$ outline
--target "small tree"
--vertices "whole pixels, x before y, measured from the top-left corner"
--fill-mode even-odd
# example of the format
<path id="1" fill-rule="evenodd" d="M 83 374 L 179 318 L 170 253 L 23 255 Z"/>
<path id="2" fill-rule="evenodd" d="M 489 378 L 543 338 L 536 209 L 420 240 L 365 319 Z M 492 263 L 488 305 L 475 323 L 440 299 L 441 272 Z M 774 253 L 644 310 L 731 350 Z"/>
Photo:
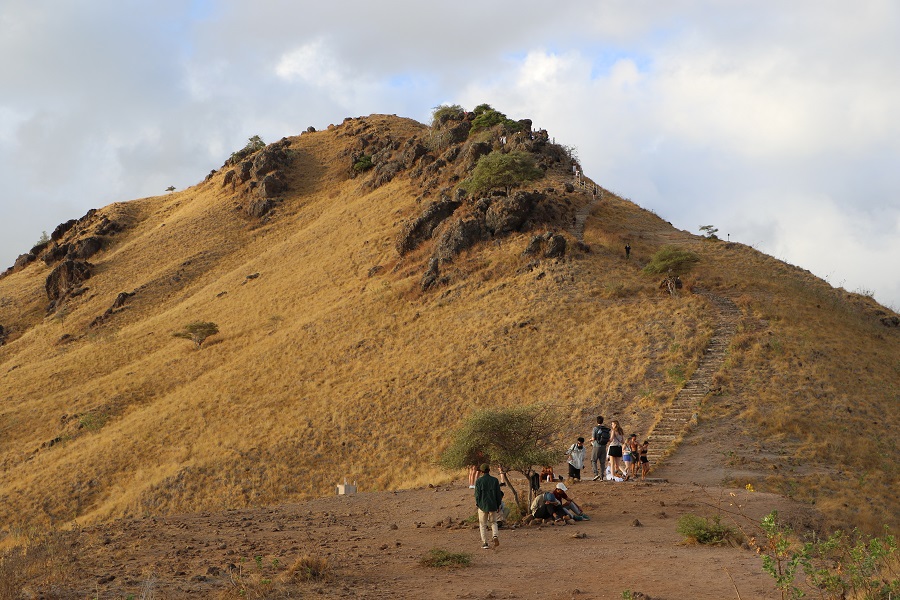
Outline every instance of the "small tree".
<path id="1" fill-rule="evenodd" d="M 553 441 L 558 438 L 559 422 L 554 410 L 542 405 L 531 405 L 522 407 L 484 410 L 471 415 L 454 434 L 452 443 L 440 458 L 440 464 L 446 468 L 458 469 L 470 465 L 473 456 L 481 455 L 490 456 L 492 462 L 498 464 L 503 472 L 518 472 L 530 479 L 535 467 L 550 464 L 558 458 L 559 452 L 552 449 Z M 519 494 L 510 480 L 506 481 L 514 496 L 516 504 L 520 505 Z"/>
<path id="2" fill-rule="evenodd" d="M 644 272 L 650 274 L 669 274 L 675 276 L 685 275 L 700 259 L 695 253 L 672 246 L 664 246 L 653 255 L 650 261 L 644 268 Z"/>
<path id="3" fill-rule="evenodd" d="M 226 164 L 235 164 L 254 153 L 264 148 L 265 147 L 265 143 L 259 135 L 254 135 L 248 139 L 248 143 L 242 149 L 232 153 Z"/>
<path id="4" fill-rule="evenodd" d="M 537 167 L 533 156 L 527 152 L 515 151 L 505 153 L 498 151 L 494 151 L 479 159 L 470 177 L 461 187 L 472 193 L 485 193 L 502 186 L 509 195 L 511 188 L 543 177 L 543 171 Z"/>
<path id="5" fill-rule="evenodd" d="M 717 240 L 719 239 L 716 234 L 718 232 L 718 228 L 716 228 L 712 225 L 706 225 L 698 227 L 703 234 L 706 239 L 711 240 Z"/>
<path id="6" fill-rule="evenodd" d="M 197 349 L 200 349 L 205 340 L 211 336 L 219 333 L 218 327 L 215 323 L 198 321 L 189 324 L 183 327 L 182 331 L 173 332 L 173 337 L 181 338 L 190 340 L 196 344 Z"/>

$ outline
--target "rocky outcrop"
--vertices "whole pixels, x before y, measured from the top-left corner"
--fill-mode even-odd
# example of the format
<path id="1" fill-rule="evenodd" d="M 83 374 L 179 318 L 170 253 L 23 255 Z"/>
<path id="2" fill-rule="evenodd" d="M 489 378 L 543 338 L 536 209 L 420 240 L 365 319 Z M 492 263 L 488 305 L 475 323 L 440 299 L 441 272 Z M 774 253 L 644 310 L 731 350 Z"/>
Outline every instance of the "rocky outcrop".
<path id="1" fill-rule="evenodd" d="M 239 207 L 250 217 L 259 218 L 269 213 L 275 206 L 274 200 L 285 193 L 289 188 L 285 170 L 293 161 L 289 149 L 289 140 L 284 139 L 265 147 L 252 156 L 243 160 L 223 174 L 222 187 L 229 187 L 238 194 L 241 201 Z"/>
<path id="2" fill-rule="evenodd" d="M 547 232 L 541 235 L 535 235 L 531 239 L 522 254 L 533 256 L 541 254 L 545 258 L 559 258 L 565 255 L 567 248 L 567 240 L 563 235 L 552 232 Z"/>
<path id="3" fill-rule="evenodd" d="M 69 254 L 72 258 L 77 259 L 86 260 L 103 248 L 103 241 L 101 237 L 91 236 L 79 240 L 70 246 Z"/>
<path id="4" fill-rule="evenodd" d="M 8 336 L 9 332 L 5 329 L 3 325 L 0 325 L 0 346 L 4 345 Z"/>
<path id="5" fill-rule="evenodd" d="M 487 239 L 489 233 L 485 230 L 483 217 L 479 215 L 470 215 L 470 216 L 454 220 L 443 230 L 437 243 L 434 256 L 444 262 L 449 262 L 462 251 L 471 247 L 480 241 Z"/>
<path id="6" fill-rule="evenodd" d="M 462 202 L 443 198 L 440 202 L 433 202 L 415 219 L 408 222 L 403 228 L 396 245 L 397 251 L 401 256 L 414 249 L 423 241 L 430 238 L 437 227 L 457 210 Z"/>
<path id="7" fill-rule="evenodd" d="M 92 328 L 102 324 L 111 316 L 123 308 L 128 300 L 135 295 L 135 292 L 120 292 L 110 307 L 101 315 L 92 320 L 92 321 L 88 326 Z"/>
<path id="8" fill-rule="evenodd" d="M 512 198 L 502 197 L 493 199 L 485 214 L 485 227 L 493 235 L 500 235 L 519 230 L 531 214 L 536 204 L 544 198 L 542 194 L 534 192 L 517 191 Z"/>
<path id="9" fill-rule="evenodd" d="M 72 294 L 81 283 L 90 278 L 94 266 L 84 261 L 67 258 L 58 264 L 48 276 L 45 282 L 45 290 L 50 303 L 48 310 L 52 311 L 62 303 L 68 296 Z"/>

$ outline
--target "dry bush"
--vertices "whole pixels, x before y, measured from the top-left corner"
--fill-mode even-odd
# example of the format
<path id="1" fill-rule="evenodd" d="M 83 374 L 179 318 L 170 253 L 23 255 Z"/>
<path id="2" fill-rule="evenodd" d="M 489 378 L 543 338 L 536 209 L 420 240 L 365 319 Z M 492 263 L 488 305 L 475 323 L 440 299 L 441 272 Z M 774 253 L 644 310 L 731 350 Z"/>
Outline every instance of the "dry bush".
<path id="1" fill-rule="evenodd" d="M 331 581 L 334 576 L 333 564 L 327 557 L 319 556 L 303 555 L 294 562 L 289 568 L 284 575 L 285 580 L 291 582 L 327 581 Z"/>
<path id="2" fill-rule="evenodd" d="M 76 533 L 54 531 L 29 535 L 19 544 L 7 549 L 0 554 L 0 600 L 17 600 L 21 598 L 23 590 L 28 589 L 34 594 L 51 597 L 63 590 L 68 583 L 74 580 L 77 568 L 74 550 Z"/>

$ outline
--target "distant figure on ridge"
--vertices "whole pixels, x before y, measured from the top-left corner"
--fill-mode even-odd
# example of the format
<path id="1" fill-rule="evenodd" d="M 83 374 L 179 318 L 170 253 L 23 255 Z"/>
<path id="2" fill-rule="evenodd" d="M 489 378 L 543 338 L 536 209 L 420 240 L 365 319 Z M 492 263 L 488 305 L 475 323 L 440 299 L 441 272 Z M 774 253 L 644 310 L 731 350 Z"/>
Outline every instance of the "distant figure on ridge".
<path id="1" fill-rule="evenodd" d="M 626 243 L 625 247 L 625 255 L 626 259 L 629 259 L 630 257 L 631 248 L 630 244 Z"/>

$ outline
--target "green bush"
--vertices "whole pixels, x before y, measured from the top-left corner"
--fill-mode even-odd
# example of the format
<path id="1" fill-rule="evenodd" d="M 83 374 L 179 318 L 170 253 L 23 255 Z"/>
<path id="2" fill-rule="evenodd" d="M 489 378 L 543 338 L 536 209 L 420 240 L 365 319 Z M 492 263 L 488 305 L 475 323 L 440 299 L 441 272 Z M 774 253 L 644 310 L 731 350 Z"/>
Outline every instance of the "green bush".
<path id="1" fill-rule="evenodd" d="M 190 340 L 195 343 L 198 349 L 199 349 L 207 338 L 211 336 L 219 333 L 218 326 L 212 322 L 201 322 L 197 321 L 184 326 L 182 330 L 171 334 L 175 337 Z"/>
<path id="2" fill-rule="evenodd" d="M 463 107 L 457 104 L 451 105 L 440 105 L 434 108 L 432 114 L 432 127 L 437 127 L 451 120 L 461 120 L 465 113 Z"/>
<path id="3" fill-rule="evenodd" d="M 470 134 L 483 129 L 487 129 L 498 125 L 502 125 L 505 133 L 511 134 L 521 130 L 521 126 L 518 122 L 508 118 L 505 114 L 494 109 L 485 103 L 477 107 L 472 113 L 476 115 L 472 122 Z"/>
<path id="4" fill-rule="evenodd" d="M 742 541 L 742 535 L 735 529 L 722 523 L 718 514 L 710 519 L 691 514 L 684 514 L 677 523 L 677 532 L 688 540 L 705 545 L 720 545 L 732 542 L 738 542 Z"/>
<path id="5" fill-rule="evenodd" d="M 479 159 L 469 179 L 461 185 L 467 192 L 475 194 L 489 192 L 493 189 L 503 187 L 508 194 L 511 188 L 541 178 L 544 174 L 542 170 L 536 166 L 533 156 L 527 152 L 517 151 L 506 153 L 494 151 Z"/>
<path id="6" fill-rule="evenodd" d="M 373 167 L 372 158 L 370 155 L 364 154 L 355 162 L 353 166 L 353 170 L 357 172 L 361 172 L 369 169 Z"/>
<path id="7" fill-rule="evenodd" d="M 681 249 L 674 246 L 664 246 L 652 256 L 650 262 L 643 269 L 645 273 L 652 274 L 663 274 L 671 272 L 674 275 L 682 275 L 688 272 L 700 260 L 698 255 L 690 251 Z"/>
<path id="8" fill-rule="evenodd" d="M 265 147 L 265 143 L 259 135 L 255 135 L 250 137 L 247 144 L 242 149 L 232 153 L 227 163 L 232 165 L 237 163 L 249 156 Z"/>

